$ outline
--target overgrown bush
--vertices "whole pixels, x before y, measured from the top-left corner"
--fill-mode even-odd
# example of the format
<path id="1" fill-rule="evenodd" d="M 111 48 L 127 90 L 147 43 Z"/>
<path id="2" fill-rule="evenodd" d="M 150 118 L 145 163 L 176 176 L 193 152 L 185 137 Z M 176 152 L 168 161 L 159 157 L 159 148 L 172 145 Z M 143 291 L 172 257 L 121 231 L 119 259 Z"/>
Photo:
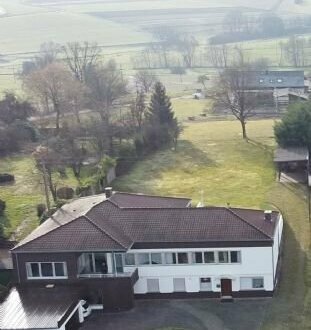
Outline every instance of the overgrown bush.
<path id="1" fill-rule="evenodd" d="M 6 202 L 0 199 L 0 216 L 3 215 L 6 208 Z"/>
<path id="2" fill-rule="evenodd" d="M 66 200 L 71 199 L 74 197 L 74 189 L 70 187 L 62 187 L 58 189 L 56 193 L 58 198 Z"/>
<path id="3" fill-rule="evenodd" d="M 170 70 L 172 74 L 185 75 L 187 73 L 185 68 L 180 66 L 176 67 L 172 67 Z"/>
<path id="4" fill-rule="evenodd" d="M 37 210 L 37 214 L 38 218 L 41 218 L 44 213 L 46 210 L 46 205 L 42 203 L 41 204 L 37 204 L 36 208 Z"/>
<path id="5" fill-rule="evenodd" d="M 7 183 L 14 182 L 15 178 L 14 175 L 12 175 L 7 173 L 3 173 L 1 174 L 0 172 L 0 183 Z"/>

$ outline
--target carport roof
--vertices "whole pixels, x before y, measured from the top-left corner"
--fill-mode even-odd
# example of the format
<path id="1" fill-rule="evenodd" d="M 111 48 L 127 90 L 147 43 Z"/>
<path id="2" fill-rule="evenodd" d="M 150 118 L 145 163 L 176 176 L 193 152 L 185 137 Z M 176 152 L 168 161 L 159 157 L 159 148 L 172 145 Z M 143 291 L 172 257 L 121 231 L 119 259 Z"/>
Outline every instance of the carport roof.
<path id="1" fill-rule="evenodd" d="M 66 316 L 70 314 L 77 305 L 79 300 L 77 295 L 62 287 L 57 287 L 49 289 L 42 287 L 28 287 L 23 289 L 17 288 L 12 288 L 9 294 L 0 306 L 0 329 L 4 330 L 57 329 L 63 324 L 66 319 Z"/>
<path id="2" fill-rule="evenodd" d="M 309 157 L 309 153 L 307 148 L 305 147 L 295 147 L 283 148 L 279 147 L 275 150 L 274 157 L 274 162 L 293 162 L 304 161 L 308 161 Z"/>

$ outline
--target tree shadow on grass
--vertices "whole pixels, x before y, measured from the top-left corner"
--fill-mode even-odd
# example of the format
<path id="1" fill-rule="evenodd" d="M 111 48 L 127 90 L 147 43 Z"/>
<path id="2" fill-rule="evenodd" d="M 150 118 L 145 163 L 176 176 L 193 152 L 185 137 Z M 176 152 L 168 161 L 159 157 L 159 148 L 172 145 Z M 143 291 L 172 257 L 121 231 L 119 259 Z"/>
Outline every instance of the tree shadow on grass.
<path id="1" fill-rule="evenodd" d="M 179 157 L 183 157 L 186 159 L 190 160 L 194 163 L 198 165 L 214 166 L 216 163 L 210 158 L 209 158 L 207 153 L 196 147 L 193 143 L 188 140 L 180 140 L 178 143 L 177 149 L 175 152 Z"/>

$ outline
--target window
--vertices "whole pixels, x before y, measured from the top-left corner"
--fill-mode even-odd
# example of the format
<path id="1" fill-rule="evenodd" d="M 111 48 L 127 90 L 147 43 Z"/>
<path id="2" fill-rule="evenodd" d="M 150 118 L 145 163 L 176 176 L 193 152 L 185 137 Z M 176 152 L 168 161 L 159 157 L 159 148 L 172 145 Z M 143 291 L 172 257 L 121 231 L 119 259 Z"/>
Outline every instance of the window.
<path id="1" fill-rule="evenodd" d="M 228 251 L 218 251 L 218 259 L 219 263 L 228 263 L 229 261 L 228 255 L 229 257 Z"/>
<path id="2" fill-rule="evenodd" d="M 233 263 L 240 263 L 241 261 L 240 251 L 230 251 L 230 262 Z"/>
<path id="3" fill-rule="evenodd" d="M 176 258 L 176 254 L 174 253 L 165 253 L 165 260 L 166 264 L 175 264 L 177 263 Z"/>
<path id="4" fill-rule="evenodd" d="M 30 270 L 28 274 L 28 277 L 40 277 L 39 263 L 30 263 Z"/>
<path id="5" fill-rule="evenodd" d="M 147 292 L 150 293 L 156 293 L 160 291 L 159 288 L 159 279 L 147 279 Z"/>
<path id="6" fill-rule="evenodd" d="M 161 253 L 152 253 L 150 254 L 151 258 L 151 264 L 162 264 L 162 257 Z"/>
<path id="7" fill-rule="evenodd" d="M 137 254 L 137 260 L 139 265 L 149 265 L 150 263 L 149 257 L 149 253 L 141 253 Z"/>
<path id="8" fill-rule="evenodd" d="M 132 253 L 126 253 L 124 259 L 125 265 L 127 266 L 131 266 L 135 265 L 135 255 Z"/>
<path id="9" fill-rule="evenodd" d="M 200 278 L 200 291 L 212 291 L 212 285 L 211 278 Z"/>
<path id="10" fill-rule="evenodd" d="M 29 263 L 26 263 L 27 277 L 27 278 L 31 279 L 52 278 L 67 278 L 67 272 L 66 263 L 64 262 L 33 262 Z"/>
<path id="11" fill-rule="evenodd" d="M 178 260 L 178 264 L 188 264 L 188 254 L 186 253 L 177 253 Z"/>
<path id="12" fill-rule="evenodd" d="M 192 262 L 198 264 L 202 264 L 203 262 L 202 252 L 194 252 L 192 255 Z"/>
<path id="13" fill-rule="evenodd" d="M 259 290 L 264 288 L 264 278 L 262 277 L 244 277 L 240 278 L 240 289 L 243 290 Z"/>
<path id="14" fill-rule="evenodd" d="M 180 252 L 182 253 L 165 253 L 165 260 L 166 264 L 188 264 L 189 262 L 188 257 L 188 253 L 184 252 Z"/>
<path id="15" fill-rule="evenodd" d="M 253 289 L 257 289 L 264 288 L 264 282 L 263 278 L 253 278 L 252 281 L 252 287 Z"/>
<path id="16" fill-rule="evenodd" d="M 51 263 L 41 263 L 41 273 L 42 277 L 53 277 L 53 264 Z"/>
<path id="17" fill-rule="evenodd" d="M 115 268 L 117 273 L 123 273 L 123 254 L 119 253 L 117 253 L 114 255 L 115 259 Z"/>
<path id="18" fill-rule="evenodd" d="M 174 292 L 184 292 L 186 291 L 185 284 L 185 279 L 183 278 L 174 278 L 173 280 Z"/>
<path id="19" fill-rule="evenodd" d="M 215 256 L 213 251 L 211 252 L 204 252 L 204 262 L 207 263 L 215 263 Z"/>

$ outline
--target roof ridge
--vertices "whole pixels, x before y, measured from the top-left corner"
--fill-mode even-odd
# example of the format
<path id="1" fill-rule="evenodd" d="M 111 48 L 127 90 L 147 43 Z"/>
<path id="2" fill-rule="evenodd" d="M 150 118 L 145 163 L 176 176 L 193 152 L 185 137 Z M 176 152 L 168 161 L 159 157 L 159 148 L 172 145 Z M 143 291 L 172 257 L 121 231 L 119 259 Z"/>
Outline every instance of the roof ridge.
<path id="1" fill-rule="evenodd" d="M 125 249 L 127 249 L 127 247 L 116 239 L 115 237 L 105 230 L 99 226 L 91 219 L 86 215 L 84 215 L 85 218 L 99 230 L 103 233 L 105 234 L 114 241 Z"/>
<path id="2" fill-rule="evenodd" d="M 253 224 L 249 222 L 245 219 L 236 213 L 230 208 L 226 208 L 227 210 L 237 217 L 237 218 L 246 223 L 250 226 L 252 227 L 270 239 L 272 239 L 271 237 L 259 228 Z"/>
<path id="3" fill-rule="evenodd" d="M 191 198 L 187 197 L 168 196 L 155 195 L 140 193 L 138 193 L 124 192 L 117 191 L 113 193 L 111 197 L 115 194 L 124 194 L 136 196 L 153 197 L 163 198 L 170 199 L 182 199 L 191 200 Z"/>

